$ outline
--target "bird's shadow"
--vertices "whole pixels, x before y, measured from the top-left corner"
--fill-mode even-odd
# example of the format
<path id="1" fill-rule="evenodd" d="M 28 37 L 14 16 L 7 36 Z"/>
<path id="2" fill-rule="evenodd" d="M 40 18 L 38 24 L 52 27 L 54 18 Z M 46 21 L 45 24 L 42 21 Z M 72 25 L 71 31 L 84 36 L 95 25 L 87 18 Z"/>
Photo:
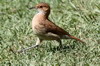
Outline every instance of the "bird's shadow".
<path id="1" fill-rule="evenodd" d="M 51 49 L 48 51 L 51 51 L 55 53 L 57 51 L 63 52 L 68 51 L 69 51 L 75 48 L 75 45 L 68 45 L 64 44 L 61 48 L 60 46 L 55 47 L 51 48 L 53 47 L 48 48 Z"/>

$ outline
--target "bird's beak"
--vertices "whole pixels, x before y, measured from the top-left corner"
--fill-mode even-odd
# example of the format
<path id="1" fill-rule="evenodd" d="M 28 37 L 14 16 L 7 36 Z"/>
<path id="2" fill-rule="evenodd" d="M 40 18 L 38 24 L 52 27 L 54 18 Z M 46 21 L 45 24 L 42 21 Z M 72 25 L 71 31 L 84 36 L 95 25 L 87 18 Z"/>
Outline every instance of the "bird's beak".
<path id="1" fill-rule="evenodd" d="M 36 9 L 36 7 L 31 7 L 28 9 Z"/>

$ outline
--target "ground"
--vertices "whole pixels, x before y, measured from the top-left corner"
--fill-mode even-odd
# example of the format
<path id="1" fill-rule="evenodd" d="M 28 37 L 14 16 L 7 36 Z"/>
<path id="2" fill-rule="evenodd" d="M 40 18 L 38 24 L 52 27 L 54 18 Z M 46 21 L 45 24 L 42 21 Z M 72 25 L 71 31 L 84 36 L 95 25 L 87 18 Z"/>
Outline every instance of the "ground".
<path id="1" fill-rule="evenodd" d="M 49 17 L 49 19 L 64 29 L 72 35 L 77 37 L 86 42 L 86 44 L 83 44 L 77 41 L 73 40 L 62 40 L 63 46 L 63 48 L 58 49 L 59 45 L 57 42 L 53 41 L 45 41 L 38 47 L 22 53 L 16 53 L 16 51 L 22 49 L 22 48 L 26 48 L 36 43 L 36 36 L 33 35 L 33 32 L 31 26 L 32 17 L 35 15 L 36 11 L 37 10 L 29 10 L 28 8 L 33 6 L 40 2 L 42 2 L 43 1 L 41 0 L 0 0 L 0 66 L 100 66 L 100 6 L 100 1 L 98 0 L 54 0 L 52 1 L 48 0 L 44 0 L 43 2 L 49 3 L 51 7 L 51 13 Z"/>

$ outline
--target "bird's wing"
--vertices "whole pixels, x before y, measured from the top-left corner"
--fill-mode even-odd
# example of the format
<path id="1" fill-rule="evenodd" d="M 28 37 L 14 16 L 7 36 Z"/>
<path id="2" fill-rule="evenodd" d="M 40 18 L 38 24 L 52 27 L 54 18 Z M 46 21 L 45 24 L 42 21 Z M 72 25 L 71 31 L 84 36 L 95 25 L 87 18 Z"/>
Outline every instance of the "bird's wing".
<path id="1" fill-rule="evenodd" d="M 48 20 L 46 20 L 46 23 L 45 21 L 44 25 L 46 28 L 46 32 L 49 32 L 60 35 L 69 35 L 70 37 L 70 34 L 58 26 L 52 22 Z"/>
<path id="2" fill-rule="evenodd" d="M 44 22 L 41 22 L 41 25 L 43 25 L 46 31 L 45 32 L 47 33 L 51 32 L 49 33 L 53 33 L 61 36 L 66 35 L 71 38 L 79 41 L 85 43 L 85 42 L 71 35 L 67 32 L 52 22 L 48 20 L 46 20 L 44 24 Z"/>

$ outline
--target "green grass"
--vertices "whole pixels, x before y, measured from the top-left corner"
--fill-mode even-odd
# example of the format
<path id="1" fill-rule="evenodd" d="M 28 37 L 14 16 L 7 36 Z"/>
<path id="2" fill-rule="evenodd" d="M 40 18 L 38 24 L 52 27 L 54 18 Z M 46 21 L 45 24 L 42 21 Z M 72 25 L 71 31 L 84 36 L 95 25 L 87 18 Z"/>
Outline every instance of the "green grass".
<path id="1" fill-rule="evenodd" d="M 20 49 L 29 47 L 30 46 L 33 44 L 35 44 L 35 38 L 36 38 L 33 34 L 32 27 L 31 29 L 31 24 L 32 18 L 36 12 L 35 10 L 30 10 L 27 8 L 31 7 L 40 2 L 42 2 L 42 0 L 19 0 L 0 0 L 0 66 L 100 66 L 100 1 L 98 0 L 51 0 L 53 1 L 48 0 L 44 0 L 44 2 L 46 2 L 50 4 L 51 8 L 52 8 L 51 13 L 49 18 L 58 25 L 67 31 L 71 34 L 85 41 L 88 44 L 83 44 L 79 42 L 72 40 L 62 40 L 62 41 L 64 48 L 60 49 L 56 48 L 58 47 L 58 43 L 54 41 L 44 41 L 40 47 L 33 49 L 30 50 L 24 53 L 15 53 L 14 51 L 20 50 Z"/>

